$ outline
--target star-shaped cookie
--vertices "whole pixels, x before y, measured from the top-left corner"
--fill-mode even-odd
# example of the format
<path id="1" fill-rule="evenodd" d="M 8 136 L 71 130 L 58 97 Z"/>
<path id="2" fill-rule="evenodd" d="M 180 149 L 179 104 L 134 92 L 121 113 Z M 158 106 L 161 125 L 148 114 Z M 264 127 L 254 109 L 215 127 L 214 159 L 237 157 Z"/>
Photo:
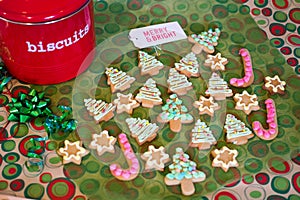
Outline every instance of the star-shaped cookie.
<path id="1" fill-rule="evenodd" d="M 281 81 L 278 75 L 273 76 L 275 77 L 271 77 L 269 76 L 265 77 L 265 80 L 264 78 L 265 83 L 263 87 L 265 89 L 271 93 L 269 94 L 276 94 L 274 93 L 284 94 L 286 83 L 285 81 Z"/>
<path id="2" fill-rule="evenodd" d="M 213 167 L 221 167 L 226 173 L 230 167 L 238 167 L 239 165 L 236 159 L 238 152 L 237 150 L 232 150 L 225 146 L 223 146 L 220 150 L 216 149 L 210 153 L 212 154 L 214 158 L 212 164 Z"/>
<path id="3" fill-rule="evenodd" d="M 126 95 L 119 93 L 117 93 L 117 100 L 116 98 L 113 102 L 116 106 L 116 112 L 118 113 L 127 112 L 128 114 L 132 114 L 134 108 L 140 107 L 139 106 L 140 104 L 135 100 L 134 99 L 132 94 L 130 93 Z"/>
<path id="4" fill-rule="evenodd" d="M 211 116 L 215 115 L 214 114 L 214 111 L 219 109 L 221 107 L 216 103 L 215 103 L 213 98 L 212 96 L 208 98 L 204 97 L 205 96 L 200 96 L 199 101 L 195 101 L 193 105 L 199 110 L 199 114 L 201 115 L 203 114 L 207 114 Z"/>
<path id="5" fill-rule="evenodd" d="M 141 155 L 141 158 L 146 161 L 145 166 L 145 170 L 155 169 L 161 171 L 163 171 L 166 163 L 170 161 L 170 158 L 168 154 L 166 153 L 165 152 L 165 148 L 162 146 L 161 146 L 157 149 L 152 145 L 151 144 L 148 148 L 148 151 Z"/>
<path id="6" fill-rule="evenodd" d="M 236 103 L 235 109 L 244 111 L 247 115 L 248 115 L 253 111 L 259 110 L 260 108 L 258 103 L 258 99 L 256 94 L 251 95 L 245 90 L 241 93 L 243 94 L 236 93 L 234 97 L 233 97 Z"/>
<path id="7" fill-rule="evenodd" d="M 211 70 L 214 71 L 225 71 L 225 66 L 228 62 L 227 58 L 222 57 L 220 52 L 215 55 L 211 55 L 209 54 L 208 53 L 207 58 L 204 63 L 205 66 L 211 67 Z"/>
<path id="8" fill-rule="evenodd" d="M 89 151 L 82 147 L 82 143 L 81 141 L 71 142 L 69 140 L 65 140 L 64 143 L 65 146 L 58 149 L 57 153 L 62 156 L 63 156 L 63 164 L 71 163 L 72 162 L 78 165 L 82 164 L 81 163 L 82 157 L 86 156 L 89 152 Z"/>
<path id="9" fill-rule="evenodd" d="M 98 155 L 100 156 L 106 152 L 113 153 L 115 152 L 114 145 L 116 141 L 116 138 L 112 136 L 109 136 L 108 132 L 106 129 L 99 134 L 93 134 L 92 136 L 93 140 L 91 142 L 89 146 L 89 148 L 94 149 L 96 149 Z"/>

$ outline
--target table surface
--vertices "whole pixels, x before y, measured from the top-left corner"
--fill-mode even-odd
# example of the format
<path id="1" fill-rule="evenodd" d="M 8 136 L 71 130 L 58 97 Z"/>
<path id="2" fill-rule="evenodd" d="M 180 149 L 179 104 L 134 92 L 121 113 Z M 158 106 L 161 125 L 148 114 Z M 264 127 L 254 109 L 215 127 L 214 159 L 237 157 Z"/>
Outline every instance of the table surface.
<path id="1" fill-rule="evenodd" d="M 16 134 L 17 123 L 9 123 L 5 130 L 7 135 L 13 135 L 13 139 L 0 142 L 0 194 L 12 199 L 19 197 L 45 199 L 127 199 L 246 199 L 300 199 L 300 106 L 299 102 L 300 92 L 299 38 L 300 26 L 300 4 L 299 0 L 275 1 L 220 0 L 214 1 L 184 0 L 129 0 L 105 1 L 94 1 L 97 50 L 96 59 L 87 71 L 73 80 L 61 84 L 41 86 L 24 84 L 16 80 L 11 81 L 11 93 L 16 94 L 21 91 L 27 91 L 31 88 L 44 92 L 51 100 L 51 106 L 62 105 L 71 106 L 78 124 L 77 130 L 69 135 L 61 134 L 53 134 L 45 144 L 42 154 L 44 161 L 43 168 L 38 174 L 27 172 L 23 162 L 29 160 L 26 156 L 31 144 L 29 140 L 34 137 L 43 137 L 47 135 L 43 127 L 41 119 L 36 119 L 29 123 L 20 124 Z M 128 31 L 133 28 L 177 20 L 188 35 L 204 31 L 211 27 L 219 27 L 222 33 L 216 50 L 229 60 L 225 72 L 220 73 L 227 82 L 231 77 L 238 77 L 241 72 L 241 59 L 238 54 L 239 48 L 246 48 L 250 51 L 255 75 L 254 83 L 245 90 L 257 94 L 261 110 L 253 112 L 247 116 L 243 113 L 234 109 L 234 102 L 231 97 L 222 103 L 223 108 L 212 118 L 207 115 L 200 115 L 201 119 L 209 124 L 219 142 L 209 150 L 203 151 L 188 147 L 190 131 L 194 124 L 185 125 L 180 133 L 171 132 L 168 125 L 162 126 L 157 138 L 152 142 L 139 146 L 133 138 L 128 137 L 134 150 L 138 154 L 145 152 L 150 144 L 157 146 L 164 145 L 171 157 L 176 147 L 184 147 L 191 159 L 197 163 L 197 168 L 205 173 L 207 177 L 205 181 L 194 184 L 196 190 L 194 195 L 187 197 L 181 195 L 180 186 L 166 186 L 162 178 L 170 171 L 167 166 L 164 172 L 141 172 L 137 178 L 131 181 L 119 181 L 111 175 L 108 164 L 117 161 L 120 156 L 120 150 L 113 154 L 104 154 L 101 158 L 93 151 L 83 159 L 81 165 L 57 163 L 55 150 L 62 145 L 65 138 L 72 141 L 81 140 L 87 149 L 92 135 L 106 128 L 113 137 L 127 130 L 123 120 L 129 115 L 116 115 L 111 121 L 95 124 L 88 115 L 83 105 L 83 98 L 92 97 L 111 102 L 113 97 L 104 72 L 104 68 L 111 65 L 124 71 L 130 75 L 135 76 L 137 80 L 126 93 L 131 92 L 135 95 L 147 78 L 139 75 L 137 64 L 137 50 L 128 39 Z M 279 129 L 279 136 L 272 141 L 264 141 L 255 136 L 246 145 L 226 144 L 222 124 L 226 113 L 236 114 L 249 128 L 254 120 L 265 120 L 266 113 L 264 103 L 267 98 L 272 98 L 276 104 Z M 225 145 L 237 149 L 239 153 L 238 157 L 239 167 L 231 169 L 226 173 L 219 168 L 212 168 L 210 151 Z M 189 51 L 191 46 L 185 40 L 160 46 L 158 59 L 170 67 Z M 193 102 L 203 95 L 211 72 L 207 67 L 201 66 L 201 78 L 190 78 L 194 88 L 187 96 L 187 102 Z M 288 84 L 284 95 L 271 95 L 262 88 L 264 77 L 277 75 Z M 160 107 L 149 109 L 138 107 L 131 116 L 152 119 L 161 111 Z M 167 68 L 154 77 L 159 84 L 164 102 L 168 97 L 167 88 L 164 84 L 167 76 Z M 2 94 L 0 111 L 2 128 L 6 124 L 8 113 L 5 107 L 11 98 L 8 94 Z M 234 93 L 241 93 L 242 89 L 231 87 Z M 193 111 L 195 117 L 200 118 L 191 105 L 186 106 Z M 155 55 L 155 48 L 147 48 L 146 51 Z M 198 57 L 203 61 L 203 54 Z"/>

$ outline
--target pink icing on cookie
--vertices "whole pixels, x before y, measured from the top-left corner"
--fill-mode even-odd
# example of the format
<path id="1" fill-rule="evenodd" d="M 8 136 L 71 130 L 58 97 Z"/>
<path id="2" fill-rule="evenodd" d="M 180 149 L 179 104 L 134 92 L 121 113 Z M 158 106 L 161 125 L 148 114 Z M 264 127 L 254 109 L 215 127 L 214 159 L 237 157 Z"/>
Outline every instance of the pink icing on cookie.
<path id="1" fill-rule="evenodd" d="M 278 134 L 278 128 L 276 114 L 276 110 L 274 101 L 271 99 L 267 99 L 265 102 L 267 110 L 267 117 L 266 121 L 268 125 L 269 129 L 264 129 L 259 121 L 254 121 L 252 124 L 253 131 L 257 134 L 257 136 L 261 138 L 261 139 L 270 140 L 274 139 Z"/>
<path id="2" fill-rule="evenodd" d="M 241 48 L 243 49 L 240 49 L 239 53 L 241 56 L 243 60 L 244 68 L 244 77 L 240 78 L 234 78 L 230 79 L 230 84 L 236 87 L 247 87 L 253 83 L 254 79 L 253 69 L 252 68 L 251 57 L 247 49 Z"/>
<path id="3" fill-rule="evenodd" d="M 121 133 L 118 137 L 119 142 L 122 149 L 127 162 L 129 167 L 128 169 L 122 169 L 119 164 L 111 164 L 110 166 L 110 170 L 113 176 L 114 175 L 117 179 L 122 180 L 131 180 L 135 178 L 138 174 L 140 167 L 138 160 L 132 149 L 130 144 L 125 134 Z"/>

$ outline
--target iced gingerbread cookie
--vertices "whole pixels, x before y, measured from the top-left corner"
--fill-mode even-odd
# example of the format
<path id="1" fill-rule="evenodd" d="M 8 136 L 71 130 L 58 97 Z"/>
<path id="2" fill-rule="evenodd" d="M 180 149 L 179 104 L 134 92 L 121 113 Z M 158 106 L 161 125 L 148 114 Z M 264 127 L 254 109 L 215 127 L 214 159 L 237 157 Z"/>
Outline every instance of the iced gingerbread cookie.
<path id="1" fill-rule="evenodd" d="M 93 134 L 92 137 L 93 138 L 89 146 L 90 149 L 94 149 L 96 150 L 98 155 L 100 156 L 104 154 L 106 152 L 113 153 L 115 152 L 114 145 L 116 141 L 116 138 L 112 136 L 109 136 L 108 132 L 106 129 L 99 134 Z"/>
<path id="2" fill-rule="evenodd" d="M 161 93 L 159 90 L 156 86 L 156 83 L 152 78 L 148 79 L 144 85 L 144 86 L 139 89 L 139 93 L 137 94 L 135 99 L 139 102 L 142 103 L 142 106 L 147 108 L 151 108 L 156 105 L 161 105 L 162 103 L 162 98 L 160 97 Z"/>
<path id="3" fill-rule="evenodd" d="M 63 164 L 71 163 L 71 162 L 75 164 L 80 165 L 82 160 L 82 157 L 87 156 L 85 155 L 89 154 L 89 151 L 82 147 L 82 143 L 81 141 L 71 142 L 69 140 L 65 140 L 64 143 L 64 147 L 59 148 L 57 151 L 57 153 L 63 157 Z"/>
<path id="4" fill-rule="evenodd" d="M 123 153 L 127 162 L 128 167 L 127 169 L 123 169 L 120 165 L 115 163 L 110 165 L 110 170 L 113 176 L 120 180 L 125 181 L 133 180 L 133 179 L 137 177 L 139 172 L 140 168 L 139 162 L 136 156 L 133 151 L 131 146 L 127 138 L 126 134 L 122 133 L 118 136 L 118 140 Z"/>
<path id="5" fill-rule="evenodd" d="M 135 78 L 128 75 L 124 72 L 114 68 L 110 67 L 108 69 L 107 67 L 105 73 L 107 76 L 107 82 L 109 86 L 110 84 L 111 90 L 112 94 L 113 93 L 117 91 L 123 91 L 128 89 L 135 80 Z"/>
<path id="6" fill-rule="evenodd" d="M 194 107 L 198 109 L 200 115 L 207 114 L 211 116 L 212 118 L 214 115 L 214 111 L 220 109 L 220 106 L 216 103 L 214 102 L 213 97 L 205 98 L 207 97 L 201 96 L 200 95 L 199 101 L 195 101 L 193 105 L 194 105 Z"/>
<path id="7" fill-rule="evenodd" d="M 142 154 L 141 157 L 145 162 L 145 170 L 148 170 L 146 171 L 153 169 L 161 171 L 164 171 L 165 164 L 169 162 L 170 160 L 169 154 L 165 153 L 165 148 L 162 146 L 160 146 L 157 150 L 153 145 L 149 145 L 151 146 L 148 146 L 148 151 Z"/>
<path id="8" fill-rule="evenodd" d="M 146 142 L 151 142 L 157 136 L 157 132 L 159 128 L 155 123 L 151 123 L 147 120 L 146 119 L 134 118 L 128 118 L 125 120 L 130 130 L 131 134 L 132 137 L 136 139 L 137 143 L 140 145 L 144 144 Z"/>
<path id="9" fill-rule="evenodd" d="M 204 65 L 210 67 L 212 71 L 225 71 L 225 66 L 228 62 L 227 58 L 222 57 L 220 52 L 215 55 L 209 55 L 208 53 L 207 57 L 206 61 L 205 59 Z"/>
<path id="10" fill-rule="evenodd" d="M 207 125 L 199 119 L 198 119 L 193 129 L 192 128 L 191 138 L 189 146 L 194 147 L 196 147 L 200 150 L 205 150 L 210 148 L 211 146 L 216 144 L 217 142 L 209 127 L 207 127 Z"/>
<path id="11" fill-rule="evenodd" d="M 134 99 L 132 94 L 130 93 L 126 95 L 119 93 L 117 93 L 117 99 L 114 100 L 113 103 L 116 107 L 116 112 L 119 113 L 125 112 L 129 114 L 132 114 L 134 108 L 136 108 L 140 106 L 140 104 Z"/>
<path id="12" fill-rule="evenodd" d="M 237 145 L 242 145 L 247 143 L 250 138 L 254 137 L 254 135 L 251 130 L 247 127 L 246 127 L 244 123 L 231 114 L 227 114 L 225 122 L 224 128 L 226 131 L 226 141 Z"/>
<path id="13" fill-rule="evenodd" d="M 153 76 L 158 74 L 160 70 L 165 66 L 153 56 L 143 51 L 139 51 L 139 62 L 138 67 L 142 68 L 141 69 L 141 74 L 142 76 L 147 74 Z"/>
<path id="14" fill-rule="evenodd" d="M 254 75 L 252 67 L 251 57 L 249 52 L 247 49 L 243 48 L 241 50 L 240 48 L 239 54 L 242 56 L 244 69 L 244 77 L 242 78 L 234 78 L 230 79 L 230 84 L 236 87 L 247 87 L 251 85 L 253 83 L 254 79 Z"/>
<path id="15" fill-rule="evenodd" d="M 157 121 L 161 123 L 165 123 L 169 122 L 170 128 L 173 132 L 180 132 L 182 125 L 182 124 L 191 123 L 193 122 L 193 118 L 192 115 L 188 114 L 188 109 L 183 105 L 182 104 L 182 100 L 178 98 L 176 94 L 172 94 L 169 99 L 166 100 L 166 104 L 162 107 L 163 112 L 158 115 L 157 120 Z"/>
<path id="16" fill-rule="evenodd" d="M 215 100 L 223 100 L 227 98 L 225 97 L 229 97 L 233 95 L 232 91 L 228 86 L 227 82 L 222 79 L 217 73 L 213 72 L 209 80 L 208 87 L 208 88 L 205 93 L 210 96 L 214 97 Z"/>
<path id="17" fill-rule="evenodd" d="M 267 120 L 266 122 L 268 126 L 268 129 L 263 128 L 262 124 L 258 121 L 254 121 L 252 124 L 252 126 L 253 130 L 258 137 L 264 140 L 272 140 L 277 137 L 278 133 L 278 127 L 276 109 L 275 104 L 273 100 L 269 98 L 265 102 L 266 107 L 267 111 Z"/>
<path id="18" fill-rule="evenodd" d="M 199 64 L 196 55 L 192 52 L 190 52 L 190 53 L 184 56 L 179 62 L 180 63 L 175 63 L 175 69 L 186 76 L 190 78 L 191 77 L 199 77 L 200 75 L 199 68 Z"/>
<path id="19" fill-rule="evenodd" d="M 176 153 L 173 157 L 173 162 L 169 167 L 170 173 L 167 174 L 164 179 L 165 184 L 169 186 L 178 185 L 182 186 L 181 187 L 182 194 L 188 196 L 194 194 L 195 190 L 194 183 L 200 182 L 204 181 L 206 177 L 205 173 L 201 172 L 196 169 L 196 163 L 190 160 L 189 159 L 189 155 L 184 153 L 182 148 L 178 147 L 177 149 L 176 147 Z"/>
<path id="20" fill-rule="evenodd" d="M 185 95 L 189 90 L 193 89 L 192 83 L 188 81 L 187 77 L 184 75 L 179 73 L 175 68 L 171 68 L 169 72 L 169 76 L 167 80 L 168 88 L 168 92 L 171 93 L 175 93 L 178 95 Z"/>
<path id="21" fill-rule="evenodd" d="M 275 77 L 271 77 L 269 76 L 265 77 L 264 81 L 265 83 L 263 87 L 266 90 L 272 95 L 277 93 L 282 94 L 284 94 L 285 90 L 286 83 L 285 81 L 281 81 L 278 75 L 273 76 Z"/>
<path id="22" fill-rule="evenodd" d="M 220 29 L 218 28 L 217 27 L 214 31 L 211 29 L 209 29 L 206 33 L 206 31 L 199 34 L 193 34 L 188 37 L 188 41 L 194 45 L 192 48 L 192 52 L 196 54 L 200 54 L 203 50 L 204 51 L 209 54 L 210 54 L 214 53 L 215 49 L 214 47 L 217 46 L 218 43 L 217 42 L 219 38 L 220 33 Z"/>
<path id="23" fill-rule="evenodd" d="M 260 109 L 258 102 L 258 99 L 256 94 L 251 95 L 245 90 L 241 93 L 243 94 L 236 93 L 234 97 L 233 96 L 235 103 L 236 101 L 235 109 L 244 111 L 248 116 L 252 111 L 256 111 Z"/>
<path id="24" fill-rule="evenodd" d="M 212 166 L 215 167 L 220 167 L 226 172 L 228 171 L 230 167 L 238 167 L 239 165 L 236 159 L 238 155 L 238 151 L 236 150 L 232 150 L 225 146 L 223 146 L 220 150 L 218 149 L 213 150 L 211 153 L 214 158 L 212 162 Z"/>
<path id="25" fill-rule="evenodd" d="M 90 98 L 88 99 L 84 99 L 85 106 L 87 109 L 90 115 L 93 116 L 94 120 L 98 123 L 102 121 L 107 121 L 111 119 L 114 115 L 114 112 L 116 107 L 111 103 L 107 103 L 104 101 Z"/>

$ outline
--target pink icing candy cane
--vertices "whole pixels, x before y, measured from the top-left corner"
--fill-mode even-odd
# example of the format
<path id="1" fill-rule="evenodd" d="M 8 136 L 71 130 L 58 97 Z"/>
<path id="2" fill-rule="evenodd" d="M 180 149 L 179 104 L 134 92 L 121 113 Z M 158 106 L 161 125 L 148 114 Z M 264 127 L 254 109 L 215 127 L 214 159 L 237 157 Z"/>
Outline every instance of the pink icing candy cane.
<path id="1" fill-rule="evenodd" d="M 273 100 L 271 99 L 267 99 L 265 102 L 266 107 L 267 111 L 267 119 L 266 121 L 268 125 L 269 129 L 264 129 L 259 121 L 254 121 L 252 124 L 252 126 L 253 130 L 258 137 L 265 140 L 271 140 L 275 138 L 278 134 L 278 128 L 276 112 L 275 104 Z"/>
<path id="2" fill-rule="evenodd" d="M 111 164 L 110 166 L 110 170 L 113 176 L 115 176 L 117 179 L 125 181 L 131 180 L 137 177 L 138 173 L 140 169 L 139 161 L 134 153 L 128 140 L 126 134 L 122 133 L 118 136 L 118 139 L 122 150 L 127 162 L 128 166 L 129 166 L 128 169 L 122 169 L 122 167 L 118 164 Z"/>
<path id="3" fill-rule="evenodd" d="M 244 77 L 240 78 L 234 78 L 230 79 L 230 84 L 236 87 L 247 87 L 252 84 L 254 80 L 254 76 L 252 67 L 251 58 L 250 54 L 248 50 L 244 48 L 243 48 L 241 49 L 240 49 L 239 53 L 241 56 L 243 60 L 244 70 Z"/>

